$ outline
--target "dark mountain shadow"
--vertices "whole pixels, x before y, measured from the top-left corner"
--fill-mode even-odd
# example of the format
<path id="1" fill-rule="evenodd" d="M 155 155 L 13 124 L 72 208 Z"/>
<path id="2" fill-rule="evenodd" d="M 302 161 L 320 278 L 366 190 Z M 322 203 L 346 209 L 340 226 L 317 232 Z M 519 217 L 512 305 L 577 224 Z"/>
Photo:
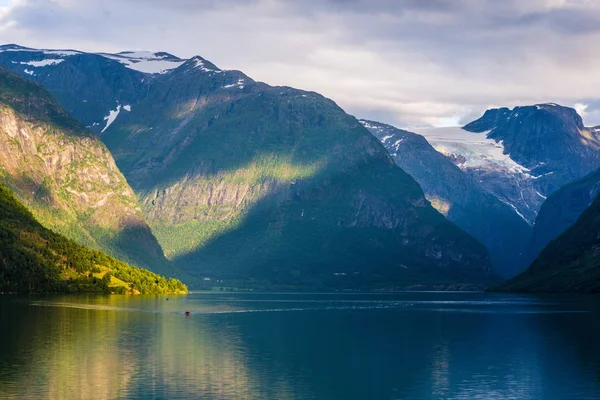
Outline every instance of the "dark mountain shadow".
<path id="1" fill-rule="evenodd" d="M 557 237 L 576 222 L 579 217 L 592 203 L 600 191 L 600 169 L 589 174 L 583 178 L 565 185 L 548 197 L 542 206 L 538 215 L 528 249 L 523 258 L 523 263 L 529 266 L 537 257 L 547 244 Z"/>
<path id="2" fill-rule="evenodd" d="M 184 279 L 187 277 L 179 271 L 164 255 L 160 245 L 148 226 L 132 225 L 121 230 L 113 237 L 108 240 L 108 248 L 112 250 L 116 257 L 123 261 L 149 270 L 158 274 L 179 279 Z"/>
<path id="3" fill-rule="evenodd" d="M 481 244 L 455 226 L 427 204 L 418 185 L 403 172 L 386 159 L 359 163 L 342 171 L 324 169 L 317 176 L 306 180 L 299 180 L 268 195 L 252 206 L 236 228 L 217 237 L 201 248 L 174 261 L 180 268 L 200 279 L 206 277 L 231 284 L 236 282 L 249 283 L 254 286 L 269 285 L 322 288 L 328 287 L 361 288 L 422 286 L 427 287 L 462 285 L 481 288 L 493 281 L 486 252 Z M 386 184 L 397 189 L 386 191 Z"/>

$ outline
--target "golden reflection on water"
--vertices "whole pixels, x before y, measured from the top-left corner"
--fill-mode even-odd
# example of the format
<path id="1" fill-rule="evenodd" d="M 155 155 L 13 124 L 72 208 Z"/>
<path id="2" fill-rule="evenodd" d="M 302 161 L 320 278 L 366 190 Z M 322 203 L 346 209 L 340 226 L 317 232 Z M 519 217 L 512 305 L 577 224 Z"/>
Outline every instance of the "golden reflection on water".
<path id="1" fill-rule="evenodd" d="M 262 399 L 266 398 L 291 399 L 291 390 L 284 379 L 278 379 L 267 385 L 261 384 L 262 375 L 250 372 L 237 328 L 230 324 L 213 325 L 207 316 L 186 317 L 168 309 L 161 312 L 134 312 L 136 306 L 145 311 L 156 311 L 149 306 L 157 306 L 156 299 L 141 300 L 133 307 L 122 311 L 123 299 L 118 296 L 85 299 L 84 304 L 65 307 L 61 301 L 34 302 L 34 306 L 24 304 L 18 307 L 20 314 L 10 329 L 20 335 L 14 363 L 14 380 L 0 378 L 0 399 L 108 399 L 136 397 L 141 398 L 197 398 L 200 393 L 211 399 Z M 70 299 L 60 299 L 69 303 Z M 166 299 L 158 298 L 161 303 Z"/>

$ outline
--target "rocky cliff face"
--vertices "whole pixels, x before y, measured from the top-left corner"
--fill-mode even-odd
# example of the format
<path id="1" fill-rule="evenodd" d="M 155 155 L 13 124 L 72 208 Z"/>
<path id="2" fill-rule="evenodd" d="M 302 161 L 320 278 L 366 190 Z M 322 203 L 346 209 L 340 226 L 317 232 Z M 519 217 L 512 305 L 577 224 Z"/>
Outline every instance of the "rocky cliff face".
<path id="1" fill-rule="evenodd" d="M 110 254 L 138 265 L 163 272 L 169 272 L 169 265 L 146 223 L 134 193 L 117 167 L 110 153 L 97 137 L 70 118 L 44 89 L 0 67 L 0 179 L 13 190 L 20 200 L 30 208 L 38 220 L 46 226 L 80 243 L 106 251 Z"/>
<path id="2" fill-rule="evenodd" d="M 506 277 L 511 277 L 522 271 L 520 258 L 525 250 L 531 233 L 531 227 L 507 205 L 503 203 L 490 193 L 469 174 L 455 165 L 452 159 L 435 150 L 423 136 L 377 122 L 361 120 L 361 122 L 374 136 L 378 138 L 392 156 L 396 164 L 412 176 L 421 186 L 427 198 L 436 209 L 450 220 L 482 242 L 490 253 L 494 267 L 499 274 Z"/>
<path id="3" fill-rule="evenodd" d="M 100 134 L 140 198 L 144 213 L 166 252 L 181 267 L 201 280 L 205 278 L 233 284 L 237 282 L 285 286 L 388 288 L 470 288 L 485 286 L 493 277 L 487 252 L 476 240 L 449 222 L 430 206 L 416 182 L 395 165 L 383 147 L 361 124 L 330 101 L 315 93 L 257 83 L 239 71 L 223 71 L 199 56 L 189 60 L 167 61 L 179 65 L 166 71 L 144 74 L 140 81 L 148 85 L 146 91 L 129 104 L 106 105 L 106 122 Z M 72 67 L 71 56 L 65 56 L 59 64 L 40 68 L 52 68 L 50 76 L 68 74 Z M 137 64 L 114 60 L 111 68 L 139 68 Z M 35 53 L 37 62 L 55 56 L 49 51 Z M 79 106 L 69 110 L 75 115 L 84 115 Z M 119 84 L 112 81 L 113 92 L 119 93 Z M 80 66 L 77 73 L 87 75 L 86 69 Z M 28 61 L 19 59 L 16 69 Z M 99 121 L 100 114 L 87 121 Z"/>

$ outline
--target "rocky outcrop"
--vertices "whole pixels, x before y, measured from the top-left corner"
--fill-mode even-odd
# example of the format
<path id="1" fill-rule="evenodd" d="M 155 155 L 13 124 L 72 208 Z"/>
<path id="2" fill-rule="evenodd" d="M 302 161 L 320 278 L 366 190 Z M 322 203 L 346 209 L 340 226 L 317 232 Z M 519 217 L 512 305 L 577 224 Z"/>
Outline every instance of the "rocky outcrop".
<path id="1" fill-rule="evenodd" d="M 109 151 L 96 136 L 68 116 L 44 89 L 0 67 L 0 178 L 34 214 L 43 225 L 78 242 L 107 252 L 112 255 L 141 266 L 162 272 L 171 272 L 169 264 L 145 221 L 135 194 L 117 167 Z"/>

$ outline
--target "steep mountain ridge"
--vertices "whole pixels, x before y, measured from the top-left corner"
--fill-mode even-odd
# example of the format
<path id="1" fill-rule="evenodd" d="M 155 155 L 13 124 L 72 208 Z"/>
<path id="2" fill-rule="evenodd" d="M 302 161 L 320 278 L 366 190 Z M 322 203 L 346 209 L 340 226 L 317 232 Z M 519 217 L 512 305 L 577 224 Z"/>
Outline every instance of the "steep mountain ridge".
<path id="1" fill-rule="evenodd" d="M 109 151 L 95 135 L 69 116 L 42 87 L 0 67 L 0 178 L 34 214 L 42 224 L 84 245 L 103 250 L 114 256 L 159 272 L 173 273 L 172 266 L 165 258 L 159 245 L 146 223 L 134 193 L 117 167 Z"/>
<path id="2" fill-rule="evenodd" d="M 522 271 L 520 259 L 531 234 L 531 227 L 508 206 L 486 191 L 483 186 L 467 173 L 454 164 L 450 158 L 435 150 L 423 136 L 374 121 L 361 120 L 362 124 L 376 137 L 380 140 L 399 166 L 408 173 L 419 183 L 427 198 L 436 209 L 457 225 L 475 237 L 488 248 L 495 270 L 504 277 L 511 277 Z"/>
<path id="3" fill-rule="evenodd" d="M 119 117 L 124 115 L 136 104 L 148 95 L 155 82 L 183 66 L 180 71 L 197 69 L 202 72 L 224 73 L 241 76 L 238 80 L 228 81 L 227 88 L 243 88 L 243 74 L 232 71 L 222 71 L 213 64 L 199 56 L 188 59 L 181 59 L 168 53 L 135 52 L 127 51 L 115 54 L 105 53 L 87 53 L 75 50 L 53 50 L 35 49 L 14 45 L 0 46 L 0 64 L 42 85 L 51 92 L 63 107 L 83 124 L 97 134 L 101 134 Z"/>
<path id="4" fill-rule="evenodd" d="M 172 250 L 181 266 L 193 265 L 194 273 L 213 279 L 232 281 L 250 277 L 258 283 L 273 282 L 282 285 L 296 284 L 347 287 L 410 287 L 420 282 L 426 288 L 432 281 L 441 287 L 456 279 L 449 267 L 471 269 L 472 275 L 487 262 L 482 258 L 466 260 L 467 246 L 421 244 L 414 240 L 443 241 L 435 231 L 445 229 L 442 217 L 429 207 L 415 182 L 391 165 L 389 158 L 354 119 L 346 115 L 332 102 L 318 95 L 287 88 L 271 88 L 245 80 L 244 89 L 236 88 L 233 94 L 226 93 L 227 80 L 216 82 L 203 72 L 194 82 L 200 86 L 190 90 L 194 95 L 201 93 L 189 109 L 181 109 L 176 121 L 152 111 L 154 120 L 147 121 L 150 113 L 130 113 L 103 136 L 137 189 L 151 225 L 163 243 L 174 243 L 175 248 L 165 245 L 167 251 Z M 152 123 L 151 132 L 131 138 L 132 127 Z M 383 193 L 380 186 L 387 181 L 397 184 L 397 193 Z M 165 102 L 149 98 L 133 111 Z M 462 233 L 449 226 L 449 230 L 462 241 Z M 138 152 L 150 144 L 153 150 Z M 204 78 L 210 82 L 208 87 L 202 84 Z M 183 92 L 187 97 L 191 82 Z M 436 271 L 435 264 L 446 266 Z M 173 104 L 191 104 L 184 100 Z M 457 266 L 460 258 L 465 265 Z"/>
<path id="5" fill-rule="evenodd" d="M 416 128 L 415 132 L 425 137 L 436 150 L 453 160 L 455 164 L 483 186 L 490 193 L 509 206 L 532 227 L 540 208 L 549 195 L 562 186 L 586 175 L 600 166 L 600 143 L 598 129 L 584 127 L 581 118 L 574 109 L 550 103 L 522 107 L 491 109 L 486 111 L 482 117 L 462 127 Z"/>
<path id="6" fill-rule="evenodd" d="M 105 105 L 105 116 L 110 124 L 95 126 L 139 196 L 144 213 L 166 252 L 179 266 L 199 279 L 235 284 L 349 288 L 481 288 L 494 279 L 487 253 L 481 244 L 449 222 L 430 206 L 416 182 L 396 165 L 379 142 L 354 118 L 346 114 L 333 102 L 315 93 L 257 83 L 238 71 L 223 71 L 199 56 L 163 73 L 142 74 L 139 83 L 147 86 L 143 94 L 125 105 L 120 99 Z M 120 82 L 107 83 L 109 76 L 135 73 L 120 61 L 114 61 L 96 84 L 110 86 L 113 93 L 120 93 Z M 72 57 L 88 57 L 80 54 L 67 57 L 60 63 L 46 66 L 47 77 L 68 75 Z M 21 69 L 11 61 L 26 62 L 31 53 L 0 52 L 0 62 Z M 85 102 L 68 109 L 77 117 L 85 114 Z M 34 54 L 41 58 L 51 56 L 42 51 Z M 86 75 L 86 68 L 79 68 L 78 73 Z"/>
<path id="7" fill-rule="evenodd" d="M 526 169 L 514 182 L 520 190 L 507 193 L 503 190 L 509 182 L 501 182 L 493 188 L 493 180 L 486 184 L 497 196 L 513 206 L 532 223 L 544 200 L 555 191 L 566 184 L 586 175 L 600 166 L 600 139 L 595 129 L 584 127 L 582 120 L 574 109 L 551 103 L 528 106 L 487 110 L 481 118 L 464 126 L 465 130 L 485 135 L 486 139 L 492 139 L 502 147 L 503 154 L 507 155 L 516 163 Z"/>
<path id="8" fill-rule="evenodd" d="M 599 169 L 576 181 L 569 183 L 553 193 L 544 203 L 537 217 L 532 237 L 525 255 L 525 261 L 528 265 L 535 260 L 545 246 L 575 223 L 583 212 L 589 207 L 600 192 L 600 169 Z"/>
<path id="9" fill-rule="evenodd" d="M 584 211 L 573 225 L 546 246 L 537 258 L 526 271 L 516 277 L 494 289 L 496 291 L 519 292 L 564 292 L 587 293 L 600 293 L 600 197 L 596 197 L 592 204 Z"/>

